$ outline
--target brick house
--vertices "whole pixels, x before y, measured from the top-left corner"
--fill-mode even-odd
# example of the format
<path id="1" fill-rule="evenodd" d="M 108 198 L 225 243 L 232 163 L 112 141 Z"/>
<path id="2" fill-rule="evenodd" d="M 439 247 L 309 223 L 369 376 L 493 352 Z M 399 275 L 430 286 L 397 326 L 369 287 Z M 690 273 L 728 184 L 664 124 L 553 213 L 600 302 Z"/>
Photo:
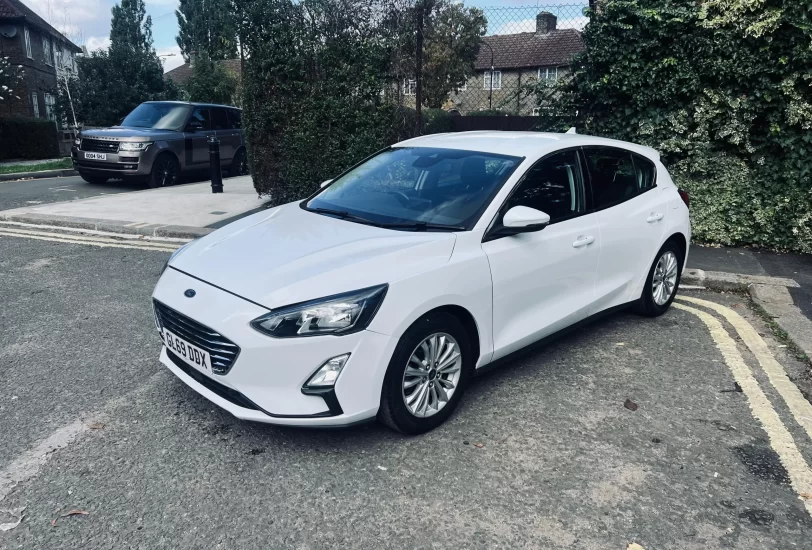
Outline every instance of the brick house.
<path id="1" fill-rule="evenodd" d="M 474 66 L 475 74 L 468 79 L 465 86 L 451 93 L 447 107 L 465 114 L 474 111 L 493 109 L 519 115 L 530 115 L 539 114 L 533 97 L 522 97 L 522 86 L 536 81 L 554 82 L 569 72 L 572 58 L 584 50 L 581 34 L 577 29 L 557 29 L 557 16 L 547 12 L 537 14 L 535 32 L 485 36 Z"/>
<path id="2" fill-rule="evenodd" d="M 55 108 L 57 96 L 57 81 L 64 73 L 75 72 L 75 55 L 83 51 L 19 0 L 0 0 L 0 57 L 9 57 L 9 62 L 15 66 L 22 65 L 25 79 L 17 86 L 16 95 L 21 99 L 9 98 L 0 103 L 0 117 L 12 116 L 46 118 L 58 123 Z"/>

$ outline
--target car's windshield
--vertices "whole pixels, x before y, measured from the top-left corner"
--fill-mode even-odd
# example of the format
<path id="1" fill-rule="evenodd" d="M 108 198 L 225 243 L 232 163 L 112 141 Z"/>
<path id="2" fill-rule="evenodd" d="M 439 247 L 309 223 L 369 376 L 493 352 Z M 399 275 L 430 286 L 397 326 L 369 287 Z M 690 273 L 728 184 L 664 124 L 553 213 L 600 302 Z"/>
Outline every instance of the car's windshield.
<path id="1" fill-rule="evenodd" d="M 493 197 L 521 162 L 523 158 L 472 151 L 432 148 L 393 148 L 377 155 L 345 174 L 308 202 L 307 208 L 328 210 L 352 219 L 383 225 L 430 225 L 470 229 L 476 222 Z"/>
<path id="2" fill-rule="evenodd" d="M 191 109 L 189 105 L 182 105 L 167 103 L 143 103 L 137 107 L 122 121 L 121 126 L 168 130 L 181 130 Z"/>

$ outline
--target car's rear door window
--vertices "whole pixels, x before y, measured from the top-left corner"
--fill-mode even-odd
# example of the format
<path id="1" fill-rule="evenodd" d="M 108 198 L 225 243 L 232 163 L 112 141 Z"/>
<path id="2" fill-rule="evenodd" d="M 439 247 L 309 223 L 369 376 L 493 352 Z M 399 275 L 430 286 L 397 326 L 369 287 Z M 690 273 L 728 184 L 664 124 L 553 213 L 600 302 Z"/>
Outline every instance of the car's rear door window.
<path id="1" fill-rule="evenodd" d="M 212 125 L 214 130 L 228 130 L 230 126 L 227 113 L 225 109 L 219 108 L 211 108 L 212 121 Z"/>
<path id="2" fill-rule="evenodd" d="M 505 211 L 516 206 L 525 206 L 544 212 L 549 215 L 552 223 L 576 216 L 584 211 L 583 188 L 583 179 L 576 149 L 553 154 L 538 162 L 528 170 L 519 186 L 509 199 L 504 209 Z"/>
<path id="3" fill-rule="evenodd" d="M 234 109 L 229 109 L 228 114 L 231 128 L 236 129 L 242 129 L 241 111 Z"/>
<path id="4" fill-rule="evenodd" d="M 605 147 L 589 147 L 584 149 L 590 176 L 595 209 L 603 209 L 625 201 L 637 195 L 640 191 L 637 174 L 632 158 L 632 153 L 621 149 Z"/>
<path id="5" fill-rule="evenodd" d="M 638 184 L 638 189 L 642 191 L 656 187 L 655 178 L 656 180 L 656 168 L 653 162 L 639 155 L 634 154 L 633 158 Z"/>

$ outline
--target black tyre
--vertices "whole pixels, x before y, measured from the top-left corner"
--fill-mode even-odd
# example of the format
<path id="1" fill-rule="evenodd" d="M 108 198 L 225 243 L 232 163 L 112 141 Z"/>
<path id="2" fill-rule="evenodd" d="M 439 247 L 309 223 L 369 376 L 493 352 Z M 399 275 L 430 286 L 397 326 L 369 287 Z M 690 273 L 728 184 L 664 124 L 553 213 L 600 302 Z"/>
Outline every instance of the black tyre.
<path id="1" fill-rule="evenodd" d="M 106 183 L 109 179 L 108 177 L 87 175 L 80 173 L 81 178 L 88 183 L 92 184 L 96 184 L 100 185 Z"/>
<path id="2" fill-rule="evenodd" d="M 166 187 L 176 184 L 179 180 L 180 174 L 180 167 L 176 158 L 170 154 L 164 153 L 155 158 L 151 172 L 146 184 L 151 188 Z"/>
<path id="3" fill-rule="evenodd" d="M 402 336 L 394 352 L 386 373 L 382 390 L 379 420 L 394 430 L 408 434 L 424 433 L 440 425 L 452 414 L 466 388 L 474 367 L 469 336 L 461 322 L 455 316 L 442 312 L 436 312 L 424 316 L 414 323 Z"/>
<path id="4" fill-rule="evenodd" d="M 651 267 L 640 299 L 636 307 L 637 312 L 644 316 L 655 317 L 661 315 L 668 310 L 676 295 L 679 287 L 684 259 L 681 249 L 675 242 L 667 242 L 659 251 Z"/>
<path id="5" fill-rule="evenodd" d="M 228 176 L 233 177 L 247 175 L 249 172 L 247 156 L 247 152 L 244 148 L 240 148 L 236 153 L 229 168 Z"/>

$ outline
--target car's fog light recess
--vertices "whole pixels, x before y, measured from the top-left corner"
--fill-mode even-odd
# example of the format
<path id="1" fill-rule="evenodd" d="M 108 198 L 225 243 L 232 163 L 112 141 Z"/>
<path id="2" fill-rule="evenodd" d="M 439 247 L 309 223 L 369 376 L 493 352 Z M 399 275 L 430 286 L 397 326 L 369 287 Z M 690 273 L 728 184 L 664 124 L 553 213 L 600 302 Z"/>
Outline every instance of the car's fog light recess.
<path id="1" fill-rule="evenodd" d="M 328 359 L 310 378 L 303 387 L 307 388 L 324 388 L 333 387 L 344 366 L 350 357 L 349 353 Z"/>

